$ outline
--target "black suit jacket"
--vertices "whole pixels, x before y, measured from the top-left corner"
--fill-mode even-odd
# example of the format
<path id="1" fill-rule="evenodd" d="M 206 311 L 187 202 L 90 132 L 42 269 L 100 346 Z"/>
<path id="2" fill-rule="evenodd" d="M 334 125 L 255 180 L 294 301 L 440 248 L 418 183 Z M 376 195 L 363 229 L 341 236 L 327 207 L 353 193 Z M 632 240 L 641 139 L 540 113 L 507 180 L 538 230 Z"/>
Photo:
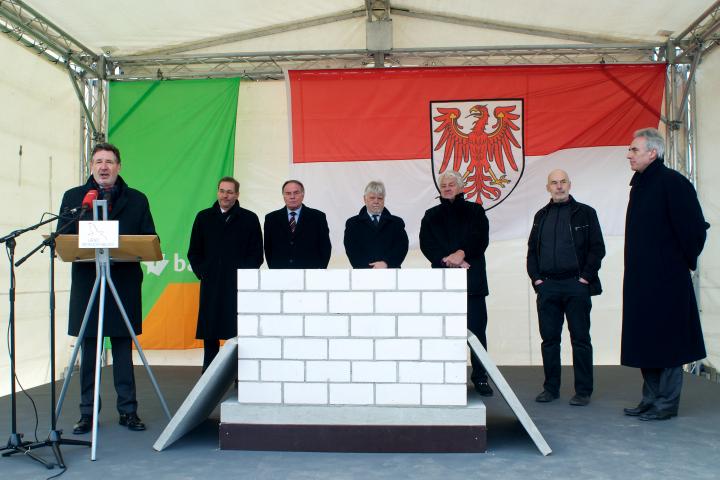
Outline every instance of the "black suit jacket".
<path id="1" fill-rule="evenodd" d="M 290 233 L 286 208 L 285 207 L 267 214 L 264 222 L 264 248 L 266 261 L 270 269 L 322 269 L 327 268 L 331 253 L 331 245 L 329 237 L 329 230 L 325 214 L 322 212 L 303 205 L 300 214 L 294 234 Z"/>
<path id="2" fill-rule="evenodd" d="M 377 228 L 368 215 L 366 207 L 362 207 L 358 215 L 350 218 L 346 221 L 344 240 L 345 250 L 353 268 L 370 268 L 369 263 L 379 261 L 385 261 L 389 268 L 399 268 L 405 258 L 408 251 L 408 238 L 403 220 L 399 217 L 392 215 L 386 208 L 382 211 Z"/>
<path id="3" fill-rule="evenodd" d="M 489 224 L 484 210 L 482 206 L 473 202 L 465 201 L 461 192 L 453 202 L 440 198 L 440 204 L 426 211 L 421 223 L 419 238 L 421 251 L 431 263 L 432 268 L 445 268 L 442 259 L 460 249 L 465 251 L 465 260 L 471 265 L 467 272 L 467 294 L 481 295 L 488 296 L 488 289 L 485 258 L 484 254 L 489 242 Z"/>
<path id="4" fill-rule="evenodd" d="M 118 177 L 116 182 L 117 197 L 113 199 L 108 219 L 119 221 L 119 235 L 154 235 L 156 232 L 147 197 L 141 192 L 127 186 L 122 177 Z M 110 269 L 112 279 L 134 330 L 137 335 L 142 334 L 142 314 L 141 289 L 143 274 L 139 262 L 112 262 Z M 95 262 L 73 262 L 72 267 L 72 278 L 69 307 L 68 335 L 78 336 L 96 276 Z M 113 337 L 130 337 L 120 312 L 108 288 L 106 293 L 103 335 Z M 80 205 L 86 193 L 91 189 L 98 189 L 91 176 L 85 185 L 73 188 L 65 192 L 60 209 L 61 213 Z M 96 296 L 85 334 L 88 338 L 97 336 L 97 316 L 99 296 Z M 68 222 L 73 224 L 62 233 L 77 234 L 78 224 L 66 216 L 61 216 L 57 229 L 63 228 Z M 85 211 L 81 220 L 92 220 L 92 210 Z"/>

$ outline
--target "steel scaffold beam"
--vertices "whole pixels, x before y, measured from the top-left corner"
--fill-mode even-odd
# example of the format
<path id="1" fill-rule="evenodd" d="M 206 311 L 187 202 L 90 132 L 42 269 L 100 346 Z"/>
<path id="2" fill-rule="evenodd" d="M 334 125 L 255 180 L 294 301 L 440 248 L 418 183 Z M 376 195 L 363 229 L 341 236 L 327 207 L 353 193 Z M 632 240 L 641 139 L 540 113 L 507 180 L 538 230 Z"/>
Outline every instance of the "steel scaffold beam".
<path id="1" fill-rule="evenodd" d="M 20 0 L 0 0 L 0 31 L 41 55 L 52 63 L 67 63 L 76 73 L 97 75 L 94 65 L 97 61 L 98 56 L 87 47 Z"/>

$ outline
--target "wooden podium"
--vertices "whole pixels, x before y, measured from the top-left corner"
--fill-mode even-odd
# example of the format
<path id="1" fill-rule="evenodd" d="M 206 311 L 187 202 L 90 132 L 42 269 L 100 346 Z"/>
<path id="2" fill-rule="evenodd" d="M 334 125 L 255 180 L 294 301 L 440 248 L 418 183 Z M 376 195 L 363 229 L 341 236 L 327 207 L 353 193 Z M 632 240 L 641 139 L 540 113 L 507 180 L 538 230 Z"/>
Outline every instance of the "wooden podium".
<path id="1" fill-rule="evenodd" d="M 157 261 L 162 260 L 159 239 L 157 235 L 119 235 L 119 248 L 109 249 L 109 253 L 111 260 L 124 262 Z M 86 261 L 95 261 L 95 249 L 85 248 L 79 248 L 78 234 L 66 234 L 57 236 L 56 243 L 58 256 L 65 262 Z"/>

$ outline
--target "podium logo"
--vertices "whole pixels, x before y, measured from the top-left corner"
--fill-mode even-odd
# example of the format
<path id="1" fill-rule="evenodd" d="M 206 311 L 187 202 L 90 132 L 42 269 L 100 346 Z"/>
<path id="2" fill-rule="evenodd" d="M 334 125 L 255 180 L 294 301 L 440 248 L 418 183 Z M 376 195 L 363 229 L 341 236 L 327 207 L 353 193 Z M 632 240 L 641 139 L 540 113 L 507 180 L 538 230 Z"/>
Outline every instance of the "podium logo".
<path id="1" fill-rule="evenodd" d="M 163 260 L 152 262 L 143 262 L 146 266 L 148 274 L 151 274 L 156 276 L 160 276 L 171 261 L 166 259 L 166 255 L 163 253 Z M 177 253 L 173 253 L 173 269 L 175 272 L 192 271 L 190 264 L 186 259 L 180 257 Z"/>

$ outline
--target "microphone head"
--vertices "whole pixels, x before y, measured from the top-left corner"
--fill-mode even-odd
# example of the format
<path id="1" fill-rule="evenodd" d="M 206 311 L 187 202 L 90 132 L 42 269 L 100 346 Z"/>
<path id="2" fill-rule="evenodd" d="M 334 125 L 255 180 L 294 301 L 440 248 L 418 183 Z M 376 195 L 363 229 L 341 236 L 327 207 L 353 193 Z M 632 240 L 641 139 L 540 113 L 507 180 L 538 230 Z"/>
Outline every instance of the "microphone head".
<path id="1" fill-rule="evenodd" d="M 94 189 L 90 189 L 85 195 L 82 201 L 82 207 L 85 209 L 93 208 L 92 207 L 94 199 L 95 201 L 98 197 L 98 191 Z"/>

